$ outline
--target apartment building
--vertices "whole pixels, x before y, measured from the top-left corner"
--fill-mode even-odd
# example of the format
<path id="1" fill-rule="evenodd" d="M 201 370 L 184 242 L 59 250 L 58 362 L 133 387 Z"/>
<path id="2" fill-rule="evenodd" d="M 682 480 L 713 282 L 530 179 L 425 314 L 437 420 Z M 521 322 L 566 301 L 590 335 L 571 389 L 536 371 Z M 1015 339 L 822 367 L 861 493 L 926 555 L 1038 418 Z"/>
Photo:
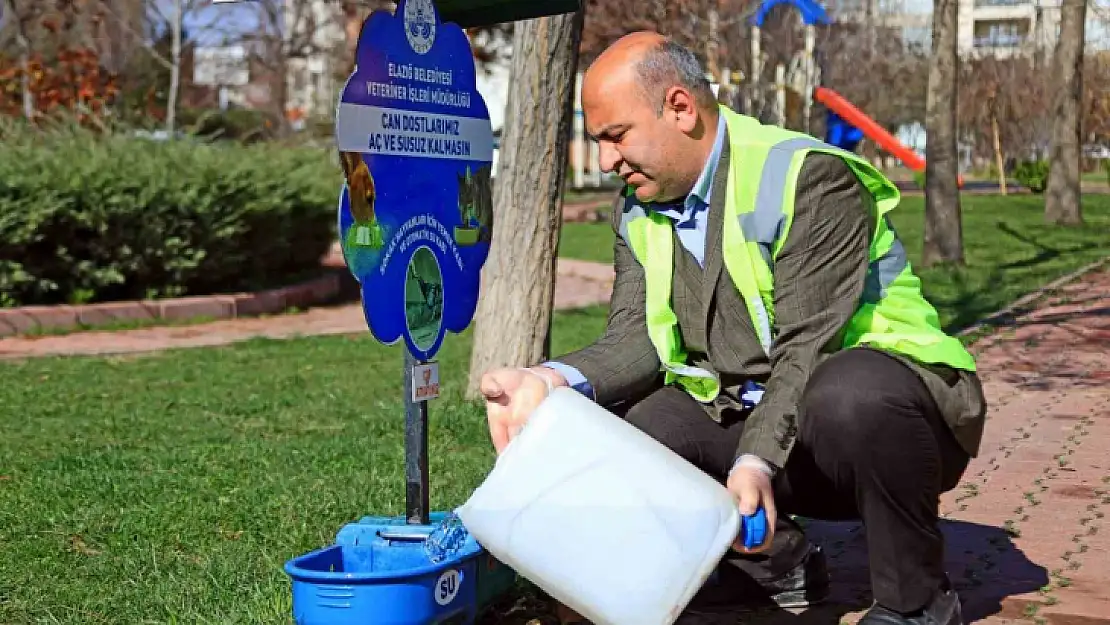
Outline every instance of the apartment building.
<path id="1" fill-rule="evenodd" d="M 1041 51 L 1051 52 L 1057 40 L 1060 15 L 1060 0 L 959 0 L 958 50 L 963 56 L 984 55 L 1004 57 Z M 932 0 L 828 0 L 829 13 L 837 20 L 862 22 L 869 21 L 900 32 L 904 41 L 928 49 L 931 43 L 932 17 Z"/>
<path id="2" fill-rule="evenodd" d="M 1057 41 L 1060 16 L 1060 0 L 960 0 L 958 43 L 960 53 L 964 55 L 1005 57 L 1030 54 L 1039 51 L 1051 52 Z"/>
<path id="3" fill-rule="evenodd" d="M 316 117 L 330 118 L 334 115 L 339 92 L 342 88 L 342 68 L 337 65 L 343 61 L 342 51 L 345 39 L 342 15 L 339 3 L 322 0 L 290 0 L 283 3 L 284 17 L 289 46 L 302 48 L 298 54 L 291 55 L 286 66 L 287 98 L 286 108 L 294 124 L 305 119 Z"/>
<path id="4" fill-rule="evenodd" d="M 930 44 L 932 13 L 932 0 L 826 0 L 825 5 L 830 17 L 835 21 L 845 23 L 873 24 L 881 28 L 900 33 L 904 43 L 908 45 L 917 45 L 927 50 Z"/>

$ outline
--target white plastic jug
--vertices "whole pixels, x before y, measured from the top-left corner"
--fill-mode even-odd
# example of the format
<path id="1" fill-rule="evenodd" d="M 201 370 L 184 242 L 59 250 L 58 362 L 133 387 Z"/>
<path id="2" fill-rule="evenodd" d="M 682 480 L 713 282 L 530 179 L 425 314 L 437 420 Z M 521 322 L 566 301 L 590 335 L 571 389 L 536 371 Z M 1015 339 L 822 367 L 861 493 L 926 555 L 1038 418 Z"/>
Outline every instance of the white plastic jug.
<path id="1" fill-rule="evenodd" d="M 672 625 L 710 575 L 738 534 L 741 519 L 735 499 L 723 486 L 654 439 L 572 389 L 557 388 L 537 407 L 522 432 L 505 448 L 489 476 L 457 512 L 467 529 L 485 549 L 537 586 L 596 625 Z"/>

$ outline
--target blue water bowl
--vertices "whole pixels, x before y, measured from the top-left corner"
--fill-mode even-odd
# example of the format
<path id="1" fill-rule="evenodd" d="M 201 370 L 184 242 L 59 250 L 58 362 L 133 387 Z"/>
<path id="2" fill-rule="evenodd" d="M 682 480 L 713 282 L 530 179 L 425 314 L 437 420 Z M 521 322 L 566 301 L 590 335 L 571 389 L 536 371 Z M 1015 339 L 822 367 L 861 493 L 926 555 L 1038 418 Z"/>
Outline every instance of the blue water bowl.
<path id="1" fill-rule="evenodd" d="M 292 612 L 296 625 L 436 625 L 472 623 L 491 596 L 508 590 L 516 575 L 502 564 L 494 571 L 495 561 L 468 535 L 460 549 L 445 561 L 433 563 L 425 553 L 424 542 L 445 514 L 432 514 L 429 525 L 406 524 L 403 518 L 383 517 L 366 517 L 341 529 L 333 545 L 294 558 L 285 564 L 284 570 L 292 579 Z"/>

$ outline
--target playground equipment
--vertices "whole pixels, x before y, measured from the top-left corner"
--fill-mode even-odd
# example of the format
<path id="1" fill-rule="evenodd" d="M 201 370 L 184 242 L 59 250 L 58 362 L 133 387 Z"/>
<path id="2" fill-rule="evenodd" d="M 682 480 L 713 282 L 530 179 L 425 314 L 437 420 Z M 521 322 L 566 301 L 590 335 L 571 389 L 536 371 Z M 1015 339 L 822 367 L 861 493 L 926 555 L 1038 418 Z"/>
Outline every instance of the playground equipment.
<path id="1" fill-rule="evenodd" d="M 802 132 L 810 133 L 813 103 L 827 108 L 825 142 L 853 153 L 864 138 L 871 140 L 880 148 L 893 156 L 914 172 L 924 173 L 925 160 L 861 110 L 831 88 L 822 84 L 822 74 L 818 57 L 816 27 L 834 23 L 823 6 L 814 0 L 764 0 L 749 18 L 750 28 L 751 62 L 750 73 L 741 106 L 746 114 L 764 118 L 771 124 L 786 126 L 786 96 L 788 89 L 802 97 Z M 792 6 L 799 12 L 804 28 L 804 47 L 786 63 L 776 64 L 773 83 L 763 84 L 762 77 L 766 60 L 761 48 L 762 29 L 770 12 L 780 5 Z M 572 149 L 574 187 L 601 186 L 601 177 L 596 168 L 596 144 L 577 140 L 583 136 L 580 100 L 576 100 L 575 140 Z M 756 96 L 760 93 L 771 93 L 770 115 L 756 115 L 756 109 L 760 108 Z M 723 74 L 730 77 L 732 72 L 725 70 Z M 963 180 L 961 176 L 957 182 L 962 186 Z"/>
<path id="2" fill-rule="evenodd" d="M 880 125 L 836 92 L 824 87 L 815 87 L 812 99 L 827 107 L 833 120 L 832 128 L 827 133 L 826 142 L 853 151 L 860 136 L 865 136 L 873 141 L 881 148 L 889 152 L 900 160 L 912 171 L 924 171 L 925 161 L 913 151 L 899 141 Z"/>
<path id="3" fill-rule="evenodd" d="M 824 87 L 815 87 L 812 99 L 824 105 L 829 109 L 825 142 L 849 151 L 854 151 L 861 139 L 865 136 L 876 143 L 880 148 L 890 153 L 897 158 L 909 169 L 918 173 L 924 173 L 926 164 L 924 159 L 901 142 L 880 125 L 836 92 Z M 964 183 L 963 176 L 957 175 L 957 186 L 962 187 Z"/>
<path id="4" fill-rule="evenodd" d="M 792 58 L 789 73 L 783 63 L 776 66 L 775 90 L 775 103 L 772 115 L 775 125 L 784 126 L 786 118 L 785 93 L 788 84 L 797 92 L 803 95 L 803 131 L 808 133 L 812 99 L 808 97 L 820 82 L 820 68 L 816 60 L 816 26 L 832 24 L 825 10 L 820 4 L 811 0 L 764 0 L 750 19 L 751 27 L 751 80 L 753 89 L 749 90 L 745 103 L 747 112 L 754 109 L 753 93 L 758 89 L 764 61 L 761 49 L 761 33 L 768 15 L 777 6 L 787 4 L 797 9 L 804 25 L 804 49 Z"/>
<path id="5" fill-rule="evenodd" d="M 831 88 L 822 85 L 820 68 L 816 60 L 816 25 L 830 25 L 832 21 L 823 7 L 813 0 L 764 0 L 751 19 L 752 71 L 752 88 L 745 103 L 750 112 L 754 107 L 751 94 L 757 90 L 764 60 L 760 52 L 761 30 L 770 11 L 777 6 L 787 4 L 797 9 L 805 29 L 805 48 L 791 60 L 789 71 L 781 64 L 776 68 L 775 99 L 772 116 L 777 125 L 785 125 L 785 89 L 790 88 L 802 96 L 803 106 L 803 130 L 808 134 L 812 103 L 821 104 L 827 108 L 825 142 L 849 151 L 855 151 L 862 138 L 870 139 L 881 149 L 893 155 L 911 171 L 924 173 L 925 163 L 923 158 L 896 138 L 873 119 Z"/>

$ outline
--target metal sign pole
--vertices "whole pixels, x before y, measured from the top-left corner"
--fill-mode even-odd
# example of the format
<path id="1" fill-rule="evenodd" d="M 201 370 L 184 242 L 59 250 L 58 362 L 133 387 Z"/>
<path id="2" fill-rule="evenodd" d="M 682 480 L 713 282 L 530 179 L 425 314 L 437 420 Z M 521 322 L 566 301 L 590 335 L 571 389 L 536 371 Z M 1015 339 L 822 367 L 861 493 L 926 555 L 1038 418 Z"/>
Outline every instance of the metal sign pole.
<path id="1" fill-rule="evenodd" d="M 424 363 L 417 360 L 408 349 L 404 349 L 405 421 L 406 510 L 406 516 L 408 524 L 418 524 L 427 525 L 429 521 L 428 431 L 428 402 L 424 400 L 417 401 L 414 397 L 416 366 Z"/>

